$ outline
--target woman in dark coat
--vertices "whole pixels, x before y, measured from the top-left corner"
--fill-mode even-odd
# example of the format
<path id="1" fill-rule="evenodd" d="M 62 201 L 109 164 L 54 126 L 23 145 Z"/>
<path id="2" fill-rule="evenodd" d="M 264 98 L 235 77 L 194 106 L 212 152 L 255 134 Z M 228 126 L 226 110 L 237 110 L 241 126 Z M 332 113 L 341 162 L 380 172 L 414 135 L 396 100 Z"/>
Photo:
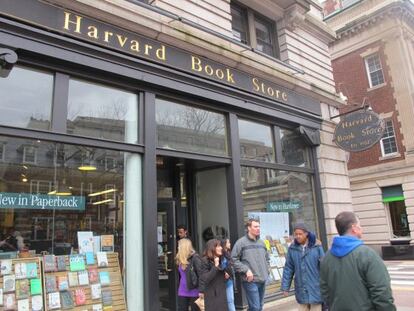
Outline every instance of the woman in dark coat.
<path id="1" fill-rule="evenodd" d="M 228 311 L 226 291 L 226 279 L 225 275 L 226 269 L 221 269 L 221 261 L 223 254 L 223 250 L 220 241 L 216 239 L 212 239 L 207 242 L 205 251 L 202 260 L 199 283 L 199 289 L 200 293 L 204 294 L 205 307 L 205 311 Z"/>

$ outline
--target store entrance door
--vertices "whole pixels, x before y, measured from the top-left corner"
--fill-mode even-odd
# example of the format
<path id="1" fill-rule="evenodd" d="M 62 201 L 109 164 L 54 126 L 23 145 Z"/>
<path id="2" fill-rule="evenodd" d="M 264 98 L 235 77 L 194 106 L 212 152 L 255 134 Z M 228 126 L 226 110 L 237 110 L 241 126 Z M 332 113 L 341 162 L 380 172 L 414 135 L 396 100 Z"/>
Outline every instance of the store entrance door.
<path id="1" fill-rule="evenodd" d="M 174 261 L 176 253 L 175 216 L 175 202 L 171 200 L 164 201 L 158 201 L 157 206 L 158 252 L 158 272 L 159 278 L 160 300 L 161 310 L 175 310 L 176 302 L 176 277 Z"/>

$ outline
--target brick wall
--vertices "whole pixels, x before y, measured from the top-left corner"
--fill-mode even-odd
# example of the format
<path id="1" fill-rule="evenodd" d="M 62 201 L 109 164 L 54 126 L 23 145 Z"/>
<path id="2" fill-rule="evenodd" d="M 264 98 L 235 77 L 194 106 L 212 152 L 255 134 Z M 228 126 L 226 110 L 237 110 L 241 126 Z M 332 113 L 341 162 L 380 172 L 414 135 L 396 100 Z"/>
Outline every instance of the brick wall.
<path id="1" fill-rule="evenodd" d="M 394 92 L 387 62 L 387 58 L 384 52 L 384 47 L 382 43 L 378 41 L 336 59 L 332 61 L 334 75 L 337 91 L 340 91 L 348 97 L 348 107 L 344 108 L 341 112 L 354 109 L 361 105 L 365 97 L 367 101 L 376 113 L 381 114 L 387 114 L 392 113 L 392 119 L 396 136 L 398 151 L 400 156 L 386 159 L 382 158 L 380 143 L 378 143 L 369 149 L 361 152 L 354 152 L 350 154 L 350 158 L 348 164 L 348 169 L 353 169 L 400 160 L 404 158 L 403 136 L 400 129 L 401 125 L 397 119 L 398 113 L 394 96 Z M 370 89 L 367 75 L 365 67 L 364 58 L 360 55 L 370 49 L 375 49 L 379 47 L 378 53 L 380 57 L 384 75 L 385 85 L 377 88 Z M 351 106 L 355 104 L 358 106 Z"/>

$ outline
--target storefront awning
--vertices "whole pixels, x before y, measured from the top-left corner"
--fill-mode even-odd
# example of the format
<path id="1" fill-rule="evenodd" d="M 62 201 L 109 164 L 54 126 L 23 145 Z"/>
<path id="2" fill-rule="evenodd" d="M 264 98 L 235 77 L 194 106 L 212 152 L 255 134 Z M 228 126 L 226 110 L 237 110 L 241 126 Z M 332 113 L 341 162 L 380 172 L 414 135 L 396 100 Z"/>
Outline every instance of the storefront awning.
<path id="1" fill-rule="evenodd" d="M 381 188 L 382 190 L 382 194 L 383 202 L 385 203 L 389 202 L 402 201 L 406 198 L 404 198 L 403 191 L 401 185 L 397 185 L 399 186 L 393 186 Z"/>

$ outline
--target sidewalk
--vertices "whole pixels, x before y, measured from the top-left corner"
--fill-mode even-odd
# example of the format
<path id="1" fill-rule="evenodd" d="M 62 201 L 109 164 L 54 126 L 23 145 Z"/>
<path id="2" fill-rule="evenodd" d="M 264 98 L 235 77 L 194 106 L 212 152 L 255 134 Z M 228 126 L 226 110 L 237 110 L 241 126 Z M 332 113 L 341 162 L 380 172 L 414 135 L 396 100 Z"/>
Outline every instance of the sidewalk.
<path id="1" fill-rule="evenodd" d="M 289 296 L 289 297 L 274 301 L 266 303 L 265 302 L 264 311 L 297 311 L 297 304 L 294 296 Z"/>

